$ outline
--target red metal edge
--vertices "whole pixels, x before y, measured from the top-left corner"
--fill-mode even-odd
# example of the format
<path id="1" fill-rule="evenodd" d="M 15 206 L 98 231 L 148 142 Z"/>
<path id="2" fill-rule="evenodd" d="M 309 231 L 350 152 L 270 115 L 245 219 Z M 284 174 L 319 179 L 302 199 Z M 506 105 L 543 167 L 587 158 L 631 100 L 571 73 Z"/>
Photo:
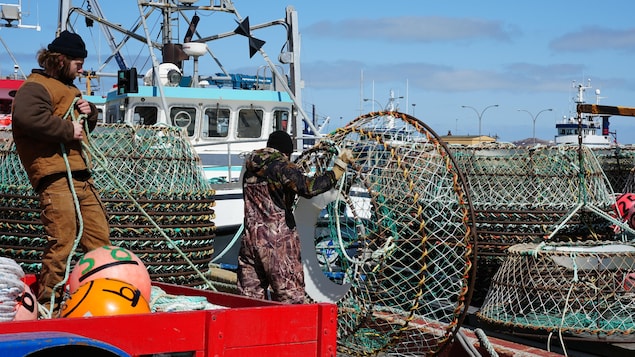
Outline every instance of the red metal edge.
<path id="1" fill-rule="evenodd" d="M 66 332 L 108 343 L 134 356 L 174 352 L 194 352 L 196 356 L 251 356 L 260 357 L 268 355 L 285 356 L 305 356 L 332 357 L 336 356 L 337 332 L 337 305 L 327 303 L 290 305 L 225 293 L 197 289 L 162 283 L 152 283 L 171 295 L 205 296 L 210 303 L 226 307 L 213 310 L 157 313 L 106 317 L 93 317 L 10 322 L 0 322 L 0 334 L 27 332 Z M 35 285 L 35 276 L 27 275 L 23 280 L 30 285 Z"/>
<path id="2" fill-rule="evenodd" d="M 337 353 L 337 305 L 321 303 L 318 307 L 320 311 L 319 315 L 318 330 L 321 336 L 318 336 L 318 356 L 325 357 L 335 357 Z"/>

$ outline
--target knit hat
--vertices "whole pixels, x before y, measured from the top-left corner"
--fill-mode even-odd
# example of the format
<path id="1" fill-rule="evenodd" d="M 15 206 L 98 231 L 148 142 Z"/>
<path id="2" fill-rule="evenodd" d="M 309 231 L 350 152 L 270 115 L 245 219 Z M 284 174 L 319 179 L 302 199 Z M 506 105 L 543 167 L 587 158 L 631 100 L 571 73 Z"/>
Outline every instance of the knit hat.
<path id="1" fill-rule="evenodd" d="M 293 151 L 293 143 L 291 138 L 287 132 L 280 130 L 271 133 L 268 139 L 267 143 L 267 147 L 273 148 L 285 154 L 289 154 L 290 155 Z"/>
<path id="2" fill-rule="evenodd" d="M 84 42 L 79 35 L 70 32 L 66 30 L 61 32 L 59 37 L 55 38 L 48 46 L 48 51 L 60 53 L 67 56 L 71 58 L 86 58 L 88 53 Z"/>

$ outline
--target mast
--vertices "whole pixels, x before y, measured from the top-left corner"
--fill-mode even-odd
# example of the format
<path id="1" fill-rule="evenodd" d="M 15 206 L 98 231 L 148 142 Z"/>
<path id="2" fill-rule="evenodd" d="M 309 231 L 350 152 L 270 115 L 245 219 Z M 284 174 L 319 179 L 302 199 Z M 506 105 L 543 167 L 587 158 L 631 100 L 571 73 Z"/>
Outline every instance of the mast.
<path id="1" fill-rule="evenodd" d="M 71 6 L 72 0 L 60 0 L 59 12 L 58 17 L 58 23 L 56 33 L 56 37 L 58 37 L 62 31 L 66 29 L 66 25 L 68 21 L 68 17 Z"/>

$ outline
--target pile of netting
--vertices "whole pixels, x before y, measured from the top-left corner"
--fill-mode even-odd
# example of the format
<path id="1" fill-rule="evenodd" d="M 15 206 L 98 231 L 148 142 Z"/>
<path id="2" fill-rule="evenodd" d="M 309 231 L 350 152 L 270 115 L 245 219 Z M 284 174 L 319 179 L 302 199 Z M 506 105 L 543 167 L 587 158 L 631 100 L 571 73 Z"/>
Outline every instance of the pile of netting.
<path id="1" fill-rule="evenodd" d="M 584 146 L 579 150 L 577 146 L 537 147 L 528 148 L 498 143 L 475 146 L 450 146 L 449 150 L 453 155 L 460 171 L 464 174 L 468 182 L 471 201 L 474 208 L 479 245 L 476 285 L 472 302 L 477 306 L 481 304 L 489 287 L 491 278 L 500 266 L 510 246 L 521 243 L 598 240 L 613 240 L 614 235 L 610 222 L 596 212 L 610 213 L 615 202 L 615 195 L 602 167 L 592 150 Z M 608 165 L 608 159 L 603 161 Z"/>
<path id="2" fill-rule="evenodd" d="M 429 127 L 411 116 L 395 112 L 382 112 L 363 115 L 323 138 L 312 148 L 304 152 L 295 162 L 309 172 L 320 172 L 331 167 L 338 149 L 350 148 L 354 158 L 335 193 L 310 200 L 300 199 L 296 205 L 295 214 L 302 242 L 307 292 L 312 301 L 332 301 L 338 304 L 338 350 L 353 355 L 374 355 L 380 353 L 387 355 L 416 356 L 435 354 L 445 347 L 457 331 L 467 311 L 474 271 L 475 239 L 473 220 L 465 183 L 446 147 Z"/>
<path id="3" fill-rule="evenodd" d="M 493 278 L 491 287 L 484 304 L 477 315 L 481 321 L 504 326 L 517 332 L 540 334 L 558 334 L 561 341 L 569 337 L 609 341 L 632 340 L 635 326 L 635 245 L 631 243 L 622 243 L 611 241 L 586 241 L 573 244 L 564 243 L 518 244 L 509 249 L 507 259 Z"/>
<path id="4" fill-rule="evenodd" d="M 189 143 L 187 138 L 179 128 L 160 126 L 132 126 L 111 124 L 97 127 L 90 135 L 90 151 L 92 155 L 94 180 L 108 212 L 112 243 L 132 251 L 145 263 L 152 279 L 158 281 L 203 288 L 205 280 L 199 272 L 206 269 L 212 255 L 215 234 L 214 215 L 214 192 L 204 178 L 200 166 L 199 159 Z M 39 215 L 40 210 L 38 197 L 31 187 L 17 155 L 10 130 L 3 130 L 0 134 L 1 145 L 0 158 L 0 255 L 12 258 L 22 266 L 26 273 L 39 273 L 41 255 L 46 243 L 46 237 Z M 76 252 L 77 258 L 83 252 Z"/>
<path id="5" fill-rule="evenodd" d="M 627 192 L 634 192 L 632 172 L 635 167 L 635 147 L 631 146 L 618 146 L 611 148 L 592 148 L 591 150 L 597 159 L 611 186 L 616 193 Z"/>

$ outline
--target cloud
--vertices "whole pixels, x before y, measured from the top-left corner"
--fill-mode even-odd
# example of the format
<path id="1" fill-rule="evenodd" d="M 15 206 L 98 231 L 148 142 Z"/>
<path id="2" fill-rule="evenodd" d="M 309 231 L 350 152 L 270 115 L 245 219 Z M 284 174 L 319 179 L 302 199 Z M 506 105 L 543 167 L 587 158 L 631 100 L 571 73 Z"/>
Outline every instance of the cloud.
<path id="1" fill-rule="evenodd" d="M 343 60 L 330 62 L 325 61 L 305 63 L 303 67 L 303 76 L 307 87 L 317 90 L 359 88 L 362 74 L 367 84 L 373 81 L 377 83 L 399 83 L 403 85 L 407 80 L 411 89 L 421 89 L 429 92 L 450 93 L 489 91 L 523 94 L 534 92 L 565 92 L 569 90 L 572 82 L 588 69 L 584 65 L 563 63 L 559 64 L 542 65 L 520 62 L 507 64 L 496 70 L 485 70 L 458 68 L 421 62 L 407 62 L 371 65 L 358 61 L 348 61 Z M 633 85 L 623 79 L 615 78 L 601 78 L 595 77 L 593 82 L 609 84 L 612 89 L 623 88 Z"/>
<path id="2" fill-rule="evenodd" d="M 357 39 L 365 39 L 373 41 L 379 40 L 405 42 L 425 42 L 458 41 L 478 39 L 487 39 L 502 42 L 510 42 L 513 37 L 518 34 L 518 30 L 512 27 L 505 27 L 500 21 L 492 21 L 470 18 L 455 18 L 432 16 L 406 16 L 402 17 L 390 17 L 375 19 L 349 19 L 336 22 L 330 21 L 320 21 L 302 30 L 303 34 L 311 36 Z"/>
<path id="3" fill-rule="evenodd" d="M 557 51 L 574 52 L 583 52 L 613 50 L 631 52 L 635 51 L 635 28 L 620 30 L 611 29 L 594 26 L 584 28 L 579 31 L 565 34 L 553 40 L 549 45 L 550 49 Z"/>

